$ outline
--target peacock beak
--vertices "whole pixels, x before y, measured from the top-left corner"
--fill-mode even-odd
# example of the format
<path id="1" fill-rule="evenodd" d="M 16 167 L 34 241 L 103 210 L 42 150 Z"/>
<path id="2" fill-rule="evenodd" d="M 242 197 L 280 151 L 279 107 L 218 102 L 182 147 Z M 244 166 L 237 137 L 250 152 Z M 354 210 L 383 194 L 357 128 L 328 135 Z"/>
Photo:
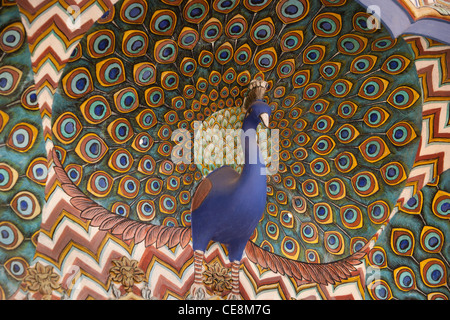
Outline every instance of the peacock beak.
<path id="1" fill-rule="evenodd" d="M 264 125 L 264 126 L 268 128 L 269 126 L 269 117 L 268 113 L 262 113 L 261 115 L 260 113 L 260 118 Z"/>

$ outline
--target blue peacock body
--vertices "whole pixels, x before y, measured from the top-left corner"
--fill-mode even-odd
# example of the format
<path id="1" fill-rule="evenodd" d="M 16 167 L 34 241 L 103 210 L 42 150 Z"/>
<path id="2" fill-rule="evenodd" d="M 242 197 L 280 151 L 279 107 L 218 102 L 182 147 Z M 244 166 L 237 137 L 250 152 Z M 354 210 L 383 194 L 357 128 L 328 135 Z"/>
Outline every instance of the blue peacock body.
<path id="1" fill-rule="evenodd" d="M 374 27 L 372 15 L 354 1 L 206 1 L 202 0 L 176 1 L 121 0 L 95 24 L 78 45 L 62 75 L 60 86 L 54 100 L 52 128 L 56 153 L 70 181 L 92 200 L 92 206 L 98 205 L 128 221 L 138 231 L 137 223 L 173 227 L 191 227 L 191 199 L 203 177 L 219 166 L 194 161 L 194 146 L 190 163 L 175 163 L 171 156 L 178 143 L 177 130 L 188 130 L 194 145 L 194 125 L 200 121 L 204 128 L 240 128 L 244 118 L 243 104 L 251 79 L 264 79 L 269 85 L 264 100 L 271 108 L 270 130 L 279 129 L 279 158 L 277 170 L 267 177 L 267 203 L 251 239 L 255 245 L 275 254 L 306 263 L 325 263 L 341 260 L 360 250 L 387 220 L 406 181 L 419 141 L 421 116 L 420 99 L 421 91 L 413 62 L 413 54 L 405 40 L 391 38 L 387 30 Z M 87 217 L 95 217 L 93 211 Z"/>

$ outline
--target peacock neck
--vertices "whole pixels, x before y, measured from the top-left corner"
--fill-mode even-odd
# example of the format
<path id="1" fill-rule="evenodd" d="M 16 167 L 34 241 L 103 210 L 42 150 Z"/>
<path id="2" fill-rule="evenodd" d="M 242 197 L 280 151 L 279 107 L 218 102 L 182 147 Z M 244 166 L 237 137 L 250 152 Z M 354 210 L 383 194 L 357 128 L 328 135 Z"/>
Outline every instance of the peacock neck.
<path id="1" fill-rule="evenodd" d="M 253 184 L 266 184 L 265 168 L 266 166 L 262 157 L 260 156 L 261 152 L 257 141 L 257 137 L 256 130 L 259 123 L 259 119 L 250 115 L 244 120 L 242 128 L 241 139 L 242 147 L 244 154 L 244 158 L 245 160 L 241 175 L 241 180 L 249 180 Z"/>

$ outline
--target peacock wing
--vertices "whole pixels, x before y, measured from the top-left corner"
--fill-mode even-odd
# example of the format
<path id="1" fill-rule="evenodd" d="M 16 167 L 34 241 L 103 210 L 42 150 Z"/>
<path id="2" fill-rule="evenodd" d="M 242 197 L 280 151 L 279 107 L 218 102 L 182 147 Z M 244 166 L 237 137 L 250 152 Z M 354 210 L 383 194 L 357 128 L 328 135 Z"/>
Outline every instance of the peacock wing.
<path id="1" fill-rule="evenodd" d="M 200 184 L 198 186 L 192 198 L 191 211 L 192 212 L 194 212 L 203 202 L 209 193 L 212 187 L 212 184 L 209 178 L 204 178 Z"/>

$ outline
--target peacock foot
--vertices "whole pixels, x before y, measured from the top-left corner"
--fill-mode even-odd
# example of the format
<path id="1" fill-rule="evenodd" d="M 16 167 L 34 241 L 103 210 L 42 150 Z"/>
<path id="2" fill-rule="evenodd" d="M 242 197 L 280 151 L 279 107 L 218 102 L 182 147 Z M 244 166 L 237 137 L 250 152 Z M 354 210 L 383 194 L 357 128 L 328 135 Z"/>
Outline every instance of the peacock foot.
<path id="1" fill-rule="evenodd" d="M 227 297 L 227 300 L 242 300 L 241 295 L 238 293 L 232 293 L 234 292 L 230 293 Z"/>
<path id="2" fill-rule="evenodd" d="M 205 285 L 199 283 L 195 283 L 191 286 L 190 291 L 190 293 L 188 297 L 188 300 L 205 300 L 209 299 L 210 295 L 207 292 Z"/>

